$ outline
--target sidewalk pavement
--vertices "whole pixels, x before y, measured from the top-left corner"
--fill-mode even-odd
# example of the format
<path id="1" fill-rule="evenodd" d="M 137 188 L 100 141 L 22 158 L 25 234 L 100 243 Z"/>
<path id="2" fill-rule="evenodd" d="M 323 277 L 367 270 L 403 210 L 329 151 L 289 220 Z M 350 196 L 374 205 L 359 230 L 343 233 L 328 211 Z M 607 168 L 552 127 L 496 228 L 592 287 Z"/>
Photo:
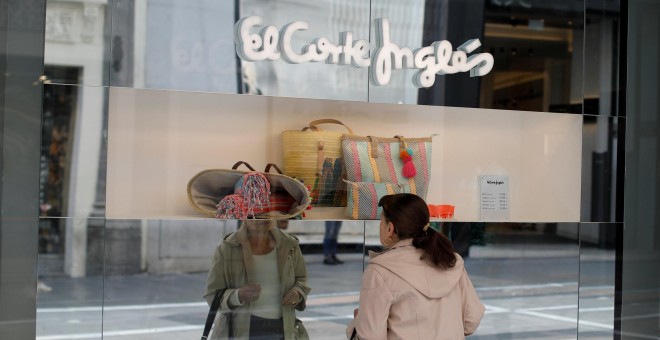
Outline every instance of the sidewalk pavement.
<path id="1" fill-rule="evenodd" d="M 471 245 L 469 256 L 472 258 L 518 258 L 541 257 L 575 257 L 579 256 L 583 260 L 589 261 L 604 260 L 614 260 L 615 256 L 615 250 L 600 249 L 592 246 L 583 246 L 581 250 L 576 241 L 566 240 L 557 240 L 558 237 L 549 235 L 529 236 L 530 243 L 513 239 L 509 242 L 503 242 L 500 240 L 483 245 Z M 368 249 L 380 247 L 379 235 L 375 235 L 351 233 L 341 232 L 338 239 L 340 245 L 353 244 L 358 246 L 364 243 Z M 291 233 L 299 238 L 302 247 L 306 246 L 323 245 L 323 233 Z M 543 244 L 543 238 L 548 238 L 548 242 Z"/>

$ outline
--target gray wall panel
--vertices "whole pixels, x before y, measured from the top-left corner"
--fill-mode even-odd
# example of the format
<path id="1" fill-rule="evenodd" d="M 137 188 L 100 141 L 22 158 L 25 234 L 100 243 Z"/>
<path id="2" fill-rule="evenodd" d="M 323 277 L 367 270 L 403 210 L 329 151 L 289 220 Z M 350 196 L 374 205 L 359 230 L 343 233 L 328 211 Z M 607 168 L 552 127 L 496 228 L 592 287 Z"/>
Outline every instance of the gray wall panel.
<path id="1" fill-rule="evenodd" d="M 41 128 L 41 85 L 37 81 L 43 70 L 45 0 L 0 0 L 0 15 L 2 23 L 0 39 L 4 49 L 0 51 L 0 78 L 0 106 L 2 161 L 0 171 L 1 185 L 0 210 L 0 339 L 35 339 L 37 247 L 39 149 Z"/>

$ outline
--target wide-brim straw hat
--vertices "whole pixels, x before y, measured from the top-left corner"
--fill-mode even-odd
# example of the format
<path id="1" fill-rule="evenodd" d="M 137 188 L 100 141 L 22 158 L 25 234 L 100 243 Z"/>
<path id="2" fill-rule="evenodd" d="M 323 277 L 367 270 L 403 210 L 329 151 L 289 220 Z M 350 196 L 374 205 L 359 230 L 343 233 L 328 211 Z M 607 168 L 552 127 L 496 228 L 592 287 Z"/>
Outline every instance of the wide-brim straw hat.
<path id="1" fill-rule="evenodd" d="M 188 200 L 194 210 L 210 217 L 215 217 L 217 213 L 217 206 L 224 197 L 235 194 L 236 184 L 247 174 L 255 171 L 243 171 L 234 169 L 241 164 L 249 165 L 243 162 L 239 162 L 231 169 L 209 169 L 201 171 L 192 177 L 188 183 L 187 188 Z M 289 211 L 271 211 L 248 216 L 251 218 L 268 219 L 289 219 L 298 217 L 307 209 L 311 201 L 308 189 L 303 183 L 296 179 L 279 173 L 258 172 L 268 180 L 271 193 L 286 194 L 292 197 L 293 202 Z"/>

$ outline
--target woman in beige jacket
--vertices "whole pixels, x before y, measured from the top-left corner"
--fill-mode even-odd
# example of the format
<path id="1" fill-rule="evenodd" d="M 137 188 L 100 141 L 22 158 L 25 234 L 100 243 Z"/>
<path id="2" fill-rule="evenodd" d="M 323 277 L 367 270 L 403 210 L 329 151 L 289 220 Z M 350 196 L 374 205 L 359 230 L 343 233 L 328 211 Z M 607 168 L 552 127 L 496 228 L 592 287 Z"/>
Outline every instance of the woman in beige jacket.
<path id="1" fill-rule="evenodd" d="M 371 261 L 364 273 L 360 295 L 360 304 L 354 320 L 348 325 L 346 333 L 348 338 L 362 339 L 462 339 L 476 330 L 485 311 L 465 270 L 463 259 L 454 252 L 450 240 L 429 228 L 429 210 L 424 200 L 413 194 L 385 195 L 378 204 L 382 209 L 380 227 L 380 241 L 388 249 L 378 254 L 371 254 Z"/>
<path id="2" fill-rule="evenodd" d="M 236 232 L 227 236 L 217 248 L 207 280 L 205 298 L 210 306 L 216 291 L 226 288 L 213 328 L 211 339 L 282 339 L 286 340 L 309 339 L 303 324 L 296 318 L 295 310 L 303 311 L 306 306 L 306 299 L 310 289 L 307 285 L 307 275 L 304 260 L 296 238 L 279 230 L 273 220 L 245 220 Z M 232 336 L 228 338 L 227 316 L 231 313 Z"/>

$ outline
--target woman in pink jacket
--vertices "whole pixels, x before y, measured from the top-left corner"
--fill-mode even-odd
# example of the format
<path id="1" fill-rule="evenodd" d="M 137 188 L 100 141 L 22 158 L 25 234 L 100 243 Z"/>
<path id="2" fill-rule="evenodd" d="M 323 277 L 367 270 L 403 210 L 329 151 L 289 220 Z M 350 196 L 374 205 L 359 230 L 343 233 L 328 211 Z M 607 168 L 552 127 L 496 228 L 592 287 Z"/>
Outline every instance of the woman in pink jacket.
<path id="1" fill-rule="evenodd" d="M 355 319 L 348 325 L 346 334 L 349 339 L 462 339 L 476 330 L 485 311 L 465 270 L 463 259 L 454 252 L 450 240 L 429 228 L 429 210 L 424 200 L 413 194 L 386 195 L 378 202 L 382 209 L 380 225 L 380 241 L 387 248 L 383 253 L 371 254 L 371 261 L 363 275 L 359 309 L 355 311 Z"/>

